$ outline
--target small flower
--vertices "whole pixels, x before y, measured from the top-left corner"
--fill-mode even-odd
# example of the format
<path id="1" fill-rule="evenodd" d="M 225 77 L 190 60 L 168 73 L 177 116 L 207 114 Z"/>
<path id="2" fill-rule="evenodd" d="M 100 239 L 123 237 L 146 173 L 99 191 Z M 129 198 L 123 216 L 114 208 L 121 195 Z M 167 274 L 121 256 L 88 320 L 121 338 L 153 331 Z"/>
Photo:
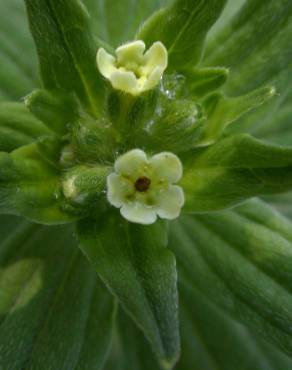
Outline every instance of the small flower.
<path id="1" fill-rule="evenodd" d="M 128 152 L 117 159 L 114 166 L 115 172 L 110 174 L 107 178 L 107 198 L 111 205 L 119 208 L 123 217 L 132 222 L 143 224 L 151 224 L 155 222 L 158 216 L 165 219 L 174 219 L 179 216 L 182 207 L 184 203 L 184 194 L 181 187 L 173 184 L 179 181 L 182 176 L 183 170 L 181 162 L 177 156 L 169 152 L 163 152 L 155 155 L 148 159 L 144 151 L 139 149 L 135 149 Z"/>
<path id="2" fill-rule="evenodd" d="M 97 55 L 97 63 L 100 73 L 111 82 L 112 86 L 116 89 L 124 91 L 133 95 L 138 95 L 145 91 L 152 89 L 158 84 L 167 66 L 168 58 L 167 50 L 161 42 L 155 42 L 145 54 L 144 53 L 146 47 L 144 41 L 138 40 L 121 46 L 116 49 L 116 58 L 109 54 L 102 48 L 99 49 Z"/>

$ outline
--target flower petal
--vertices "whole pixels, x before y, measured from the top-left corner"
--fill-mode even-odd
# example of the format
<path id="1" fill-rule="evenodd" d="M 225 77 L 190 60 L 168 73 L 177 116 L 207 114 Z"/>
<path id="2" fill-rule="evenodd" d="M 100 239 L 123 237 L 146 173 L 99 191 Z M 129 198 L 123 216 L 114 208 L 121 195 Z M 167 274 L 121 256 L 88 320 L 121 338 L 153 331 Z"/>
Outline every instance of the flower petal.
<path id="1" fill-rule="evenodd" d="M 148 225 L 153 223 L 156 221 L 157 217 L 155 210 L 155 209 L 138 202 L 130 202 L 128 203 L 123 205 L 120 211 L 123 217 L 132 222 L 137 223 Z"/>
<path id="2" fill-rule="evenodd" d="M 147 164 L 147 157 L 144 151 L 143 151 L 139 149 L 133 149 L 118 158 L 115 163 L 115 171 L 120 174 L 131 177 L 134 176 L 134 177 L 138 176 L 143 173 L 143 169 Z"/>
<path id="3" fill-rule="evenodd" d="M 182 176 L 183 172 L 183 168 L 180 159 L 174 154 L 170 152 L 162 152 L 156 155 L 155 155 L 150 159 L 149 164 L 153 172 L 153 179 L 158 180 L 163 180 L 172 183 L 179 181 Z"/>
<path id="4" fill-rule="evenodd" d="M 128 62 L 134 63 L 132 62 L 139 64 L 142 62 L 143 58 L 143 53 L 145 49 L 145 43 L 140 40 L 128 43 L 121 46 L 116 49 L 117 60 L 119 65 L 127 65 Z"/>
<path id="5" fill-rule="evenodd" d="M 137 79 L 134 73 L 133 72 L 123 71 L 121 70 L 117 70 L 111 75 L 110 79 L 112 86 L 116 89 L 118 89 L 129 93 L 135 95 L 139 93 L 139 88 Z"/>
<path id="6" fill-rule="evenodd" d="M 115 65 L 115 58 L 104 50 L 103 48 L 100 48 L 97 53 L 97 65 L 100 72 L 105 78 L 109 79 L 110 77 L 117 69 Z"/>
<path id="7" fill-rule="evenodd" d="M 155 42 L 144 55 L 144 63 L 143 72 L 149 75 L 153 70 L 157 67 L 161 68 L 162 72 L 163 73 L 166 68 L 168 64 L 168 54 L 166 49 L 164 45 L 160 42 Z"/>
<path id="8" fill-rule="evenodd" d="M 107 198 L 110 204 L 118 208 L 122 206 L 126 201 L 128 201 L 127 197 L 134 195 L 135 191 L 135 190 L 132 183 L 120 175 L 113 173 L 111 173 L 107 178 Z"/>
<path id="9" fill-rule="evenodd" d="M 150 74 L 146 81 L 142 87 L 142 91 L 146 91 L 151 89 L 155 87 L 159 82 L 163 74 L 163 69 L 160 67 L 156 67 Z"/>
<path id="10" fill-rule="evenodd" d="M 161 191 L 157 197 L 157 214 L 162 218 L 171 220 L 177 218 L 179 215 L 182 207 L 184 203 L 184 195 L 183 191 L 181 187 L 172 185 L 166 191 Z"/>

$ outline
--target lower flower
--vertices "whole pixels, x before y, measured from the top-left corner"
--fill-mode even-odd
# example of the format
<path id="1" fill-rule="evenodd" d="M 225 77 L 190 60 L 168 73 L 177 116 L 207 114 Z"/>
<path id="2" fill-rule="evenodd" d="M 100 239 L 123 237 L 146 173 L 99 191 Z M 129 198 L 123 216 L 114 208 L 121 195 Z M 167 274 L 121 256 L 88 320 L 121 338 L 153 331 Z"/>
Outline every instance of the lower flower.
<path id="1" fill-rule="evenodd" d="M 139 149 L 134 149 L 119 157 L 116 161 L 114 167 L 115 172 L 111 173 L 107 178 L 107 198 L 110 204 L 120 209 L 121 215 L 129 221 L 142 224 L 151 224 L 155 222 L 158 216 L 162 218 L 171 220 L 178 217 L 184 202 L 184 194 L 182 188 L 175 184 L 181 179 L 183 171 L 181 162 L 177 156 L 169 152 L 163 152 L 148 158 L 145 152 Z"/>

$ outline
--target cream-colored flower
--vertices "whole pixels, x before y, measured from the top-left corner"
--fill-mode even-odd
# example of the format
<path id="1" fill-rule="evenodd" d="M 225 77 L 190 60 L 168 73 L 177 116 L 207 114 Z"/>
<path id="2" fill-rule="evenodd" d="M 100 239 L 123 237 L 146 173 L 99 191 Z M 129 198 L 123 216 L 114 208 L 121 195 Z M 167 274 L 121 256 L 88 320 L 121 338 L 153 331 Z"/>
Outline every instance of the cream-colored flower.
<path id="1" fill-rule="evenodd" d="M 112 86 L 116 89 L 124 91 L 133 95 L 138 95 L 145 91 L 152 89 L 158 84 L 168 63 L 168 57 L 167 50 L 161 42 L 155 42 L 144 55 L 144 52 L 146 47 L 144 41 L 138 40 L 121 46 L 116 49 L 116 58 L 101 48 L 97 51 L 97 65 L 101 74 L 111 82 Z"/>
<path id="2" fill-rule="evenodd" d="M 173 184 L 177 183 L 182 176 L 183 170 L 181 162 L 177 156 L 169 152 L 163 152 L 147 158 L 145 152 L 139 149 L 135 149 L 126 153 L 117 159 L 114 166 L 115 172 L 111 173 L 107 178 L 107 198 L 111 205 L 119 208 L 123 217 L 132 222 L 143 224 L 151 224 L 155 222 L 158 216 L 165 219 L 174 219 L 179 216 L 182 207 L 184 203 L 184 194 L 181 187 Z"/>

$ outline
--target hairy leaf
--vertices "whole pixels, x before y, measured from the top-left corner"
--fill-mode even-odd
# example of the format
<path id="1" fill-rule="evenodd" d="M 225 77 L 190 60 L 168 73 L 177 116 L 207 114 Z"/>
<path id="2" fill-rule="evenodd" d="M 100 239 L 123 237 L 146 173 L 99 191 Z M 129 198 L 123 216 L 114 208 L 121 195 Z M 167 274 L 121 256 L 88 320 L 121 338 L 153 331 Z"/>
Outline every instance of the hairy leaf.
<path id="1" fill-rule="evenodd" d="M 91 112 L 97 114 L 100 107 L 103 94 L 102 80 L 97 70 L 95 59 L 95 55 L 98 47 L 92 37 L 89 25 L 89 16 L 81 2 L 75 0 L 71 1 L 65 0 L 60 1 L 54 0 L 25 0 L 29 17 L 31 29 L 37 47 L 41 71 L 42 78 L 46 88 L 51 89 L 60 88 L 75 92 Z"/>
<path id="2" fill-rule="evenodd" d="M 142 330 L 150 342 L 164 369 L 172 369 L 179 356 L 178 309 L 176 279 L 177 281 L 175 259 L 171 252 L 166 247 L 167 235 L 164 223 L 157 222 L 151 226 L 143 226 L 129 223 L 121 218 L 117 211 L 102 216 L 96 220 L 85 219 L 79 223 L 78 230 L 80 245 L 89 260 L 113 294 L 117 297 L 124 308 Z"/>
<path id="3" fill-rule="evenodd" d="M 137 34 L 137 38 L 145 41 L 149 46 L 156 41 L 160 41 L 165 45 L 168 50 L 170 67 L 176 69 L 180 69 L 193 66 L 199 62 L 201 58 L 204 43 L 207 32 L 219 16 L 227 0 L 213 0 L 209 1 L 201 0 L 176 0 L 173 4 L 168 7 L 162 9 L 152 15 L 144 24 Z"/>
<path id="4" fill-rule="evenodd" d="M 269 207 L 259 202 L 250 202 L 231 211 L 190 217 L 186 217 L 171 228 L 172 235 L 170 239 L 172 248 L 176 254 L 181 268 L 180 272 L 189 285 L 197 289 L 217 306 L 222 308 L 236 319 L 249 326 L 264 339 L 273 343 L 290 356 L 292 352 L 291 311 L 292 304 L 291 285 L 291 256 L 292 230 L 291 223 Z"/>
<path id="5" fill-rule="evenodd" d="M 232 206 L 244 200 L 258 195 L 278 193 L 288 191 L 292 186 L 292 149 L 275 146 L 269 144 L 255 139 L 250 136 L 245 134 L 241 134 L 224 139 L 208 147 L 196 149 L 181 157 L 184 163 L 184 176 L 180 183 L 184 189 L 186 197 L 185 212 L 204 212 L 222 209 Z"/>
<path id="6" fill-rule="evenodd" d="M 57 227 L 46 227 L 32 224 L 10 217 L 10 224 L 14 226 L 14 235 L 1 236 L 0 249 L 0 287 L 1 291 L 0 312 L 0 367 L 4 369 L 14 369 L 27 368 L 37 370 L 47 368 L 49 363 L 52 368 L 61 369 L 102 369 L 107 356 L 111 341 L 111 334 L 115 308 L 112 299 L 98 280 L 95 274 L 79 251 L 73 238 L 71 228 Z"/>

